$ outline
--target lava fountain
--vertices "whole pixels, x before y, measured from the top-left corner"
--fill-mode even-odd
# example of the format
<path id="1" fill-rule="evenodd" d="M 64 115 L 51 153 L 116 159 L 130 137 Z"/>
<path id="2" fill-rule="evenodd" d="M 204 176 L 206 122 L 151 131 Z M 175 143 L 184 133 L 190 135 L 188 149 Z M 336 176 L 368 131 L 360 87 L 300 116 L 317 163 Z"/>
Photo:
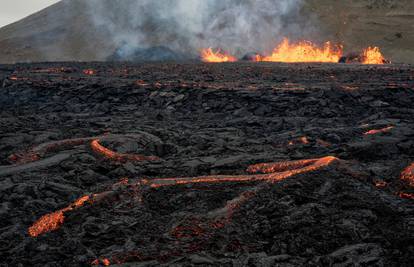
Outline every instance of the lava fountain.
<path id="1" fill-rule="evenodd" d="M 201 54 L 201 58 L 203 62 L 219 63 L 226 62 L 236 62 L 237 60 L 237 58 L 219 50 L 215 51 L 211 48 L 206 48 L 208 49 L 202 49 Z"/>
<path id="2" fill-rule="evenodd" d="M 386 63 L 386 61 L 379 48 L 377 47 L 368 47 L 368 48 L 364 50 L 361 56 L 361 60 L 363 64 L 382 64 Z"/>
<path id="3" fill-rule="evenodd" d="M 289 39 L 285 38 L 273 51 L 271 55 L 258 58 L 257 57 L 258 61 L 269 62 L 284 62 L 288 63 L 301 62 L 327 62 L 338 63 L 342 55 L 343 51 L 342 46 L 335 46 L 330 42 L 326 42 L 323 47 L 319 47 L 315 44 L 310 41 L 302 41 L 295 43 L 291 43 Z"/>

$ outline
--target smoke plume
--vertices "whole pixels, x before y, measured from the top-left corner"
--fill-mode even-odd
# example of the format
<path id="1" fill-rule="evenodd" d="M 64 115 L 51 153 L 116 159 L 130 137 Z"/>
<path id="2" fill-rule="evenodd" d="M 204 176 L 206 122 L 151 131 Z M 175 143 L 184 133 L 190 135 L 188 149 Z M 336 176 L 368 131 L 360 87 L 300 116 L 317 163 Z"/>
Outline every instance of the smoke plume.
<path id="1" fill-rule="evenodd" d="M 175 51 L 189 55 L 196 56 L 201 48 L 211 47 L 216 48 L 222 48 L 233 54 L 238 55 L 248 52 L 265 52 L 270 50 L 285 36 L 293 37 L 298 36 L 303 36 L 304 26 L 304 20 L 300 14 L 302 0 L 166 0 L 89 0 L 88 3 L 94 24 L 98 30 L 106 31 L 109 38 L 119 48 L 118 52 L 121 57 L 126 57 L 138 49 L 143 49 L 158 46 L 163 46 Z"/>

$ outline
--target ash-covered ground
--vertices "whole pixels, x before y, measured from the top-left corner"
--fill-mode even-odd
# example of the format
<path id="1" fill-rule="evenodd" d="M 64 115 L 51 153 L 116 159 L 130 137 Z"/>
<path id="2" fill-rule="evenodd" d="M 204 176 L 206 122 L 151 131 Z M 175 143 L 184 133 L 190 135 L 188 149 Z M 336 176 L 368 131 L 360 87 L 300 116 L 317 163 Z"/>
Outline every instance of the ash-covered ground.
<path id="1" fill-rule="evenodd" d="M 403 65 L 370 66 L 327 64 L 164 64 L 56 63 L 1 66 L 0 74 L 0 266 L 88 266 L 92 265 L 147 266 L 356 266 L 412 266 L 414 260 L 414 171 L 408 167 L 414 162 L 414 68 Z M 246 169 L 252 164 L 321 158 L 335 156 L 335 162 L 308 172 L 295 173 L 277 181 L 219 182 L 221 175 L 247 175 Z M 43 216 L 64 209 L 63 218 L 53 230 L 34 236 L 29 234 L 30 227 Z M 160 187 L 144 186 L 162 178 L 206 176 L 213 181 Z M 78 206 L 70 204 L 86 195 L 90 199 Z M 100 142 L 101 148 L 94 147 L 92 140 Z M 227 207 L 226 215 L 219 213 Z"/>

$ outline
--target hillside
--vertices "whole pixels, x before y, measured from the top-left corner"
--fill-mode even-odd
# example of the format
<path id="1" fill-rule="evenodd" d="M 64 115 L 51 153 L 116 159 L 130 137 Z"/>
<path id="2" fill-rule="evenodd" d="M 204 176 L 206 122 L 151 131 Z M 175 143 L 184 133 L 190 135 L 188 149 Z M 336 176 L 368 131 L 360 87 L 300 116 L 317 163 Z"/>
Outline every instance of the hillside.
<path id="1" fill-rule="evenodd" d="M 7 63 L 42 61 L 96 61 L 103 60 L 112 54 L 117 48 L 114 42 L 109 38 L 106 29 L 95 27 L 89 12 L 84 0 L 68 0 L 61 2 L 17 22 L 0 29 L 0 63 Z M 318 22 L 314 26 L 323 36 L 320 41 L 327 39 L 343 42 L 348 51 L 357 50 L 370 45 L 380 46 L 388 58 L 395 62 L 414 63 L 414 33 L 413 29 L 414 21 L 414 2 L 409 0 L 383 0 L 379 1 L 367 0 L 346 0 L 342 1 L 320 0 L 306 0 L 301 13 L 305 16 L 315 16 Z"/>

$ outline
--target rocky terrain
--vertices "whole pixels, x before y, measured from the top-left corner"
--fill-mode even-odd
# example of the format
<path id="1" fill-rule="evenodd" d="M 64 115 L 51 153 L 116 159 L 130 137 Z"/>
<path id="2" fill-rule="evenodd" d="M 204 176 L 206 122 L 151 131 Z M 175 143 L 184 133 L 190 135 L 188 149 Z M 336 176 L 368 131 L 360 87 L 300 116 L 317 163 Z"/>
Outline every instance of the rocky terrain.
<path id="1" fill-rule="evenodd" d="M 0 266 L 85 266 L 98 265 L 145 266 L 411 266 L 414 259 L 414 165 L 414 84 L 412 67 L 404 65 L 371 66 L 328 64 L 156 64 L 50 63 L 36 64 L 2 65 L 0 69 L 0 250 Z"/>

